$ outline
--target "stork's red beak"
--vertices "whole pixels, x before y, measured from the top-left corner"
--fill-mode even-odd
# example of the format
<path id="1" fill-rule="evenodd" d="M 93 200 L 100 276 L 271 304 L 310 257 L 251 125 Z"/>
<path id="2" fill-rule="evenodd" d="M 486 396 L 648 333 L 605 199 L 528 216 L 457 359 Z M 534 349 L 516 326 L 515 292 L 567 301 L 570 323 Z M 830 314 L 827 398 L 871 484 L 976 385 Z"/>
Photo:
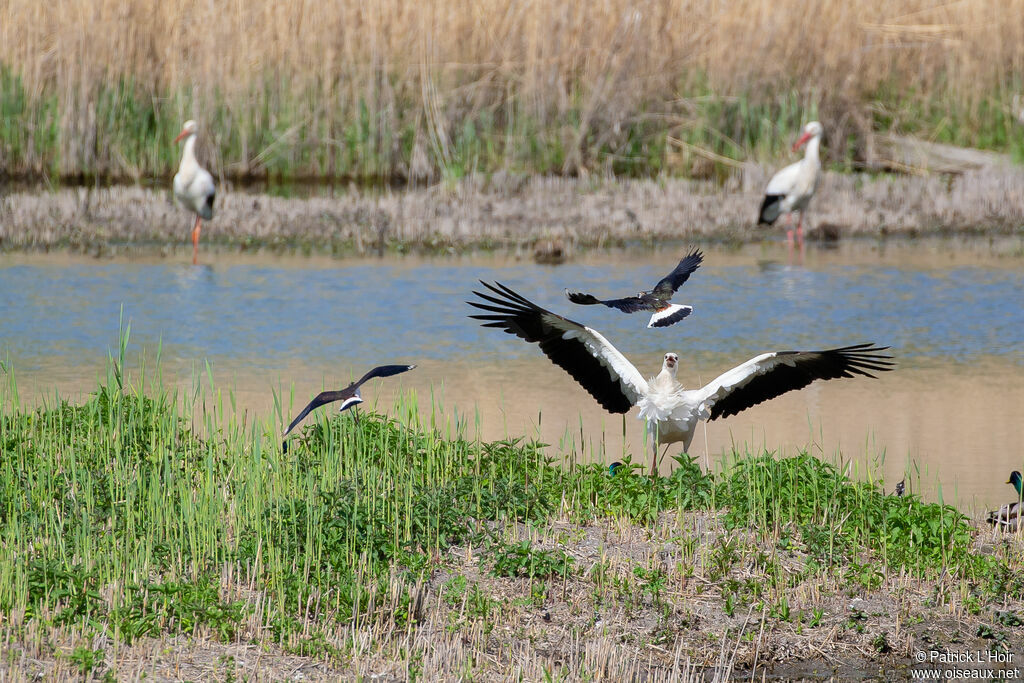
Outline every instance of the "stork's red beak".
<path id="1" fill-rule="evenodd" d="M 184 138 L 184 137 L 188 135 L 188 131 L 184 129 L 179 133 L 179 135 L 174 139 L 174 143 L 177 143 Z"/>
<path id="2" fill-rule="evenodd" d="M 793 146 L 792 150 L 796 151 L 808 141 L 812 137 L 811 133 L 805 132 Z"/>

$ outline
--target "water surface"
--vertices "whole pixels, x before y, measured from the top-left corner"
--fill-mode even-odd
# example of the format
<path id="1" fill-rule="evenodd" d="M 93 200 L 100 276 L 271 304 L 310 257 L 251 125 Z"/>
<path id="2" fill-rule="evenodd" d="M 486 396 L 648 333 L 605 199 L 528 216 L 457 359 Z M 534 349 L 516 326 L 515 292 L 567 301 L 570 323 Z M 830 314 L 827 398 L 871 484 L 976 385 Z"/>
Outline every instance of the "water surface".
<path id="1" fill-rule="evenodd" d="M 1003 483 L 1010 469 L 1024 467 L 1019 435 L 1024 409 L 1024 263 L 1019 250 L 993 252 L 981 244 L 922 242 L 891 246 L 851 242 L 836 250 L 809 249 L 801 260 L 778 245 L 754 245 L 737 250 L 707 249 L 705 262 L 675 298 L 696 308 L 694 315 L 669 329 L 647 330 L 645 316 L 569 304 L 562 292 L 567 287 L 615 297 L 648 288 L 672 268 L 683 249 L 594 254 L 555 268 L 498 256 L 431 259 L 327 260 L 204 254 L 205 266 L 173 261 L 97 261 L 65 255 L 0 257 L 0 354 L 14 367 L 23 400 L 93 391 L 110 349 L 116 348 L 119 316 L 130 322 L 132 348 L 161 353 L 165 380 L 187 385 L 207 361 L 220 389 L 234 388 L 239 409 L 270 416 L 271 388 L 281 388 L 299 404 L 324 386 L 339 386 L 372 365 L 390 362 L 417 362 L 417 371 L 366 389 L 368 399 L 380 392 L 383 406 L 400 390 L 415 390 L 424 404 L 432 389 L 448 412 L 477 413 L 484 438 L 531 434 L 573 450 L 582 458 L 611 459 L 628 452 L 645 458 L 639 420 L 609 415 L 534 346 L 466 319 L 471 310 L 465 303 L 480 280 L 501 281 L 541 305 L 600 330 L 647 375 L 657 373 L 664 351 L 681 353 L 680 379 L 695 386 L 760 352 L 776 349 L 814 349 L 871 341 L 892 347 L 900 369 L 878 379 L 824 382 L 707 426 L 690 450 L 711 461 L 733 442 L 787 451 L 806 446 L 831 459 L 839 451 L 895 484 L 906 468 L 924 473 L 916 484 L 928 496 L 956 497 L 963 507 L 995 504 L 1013 493 Z"/>

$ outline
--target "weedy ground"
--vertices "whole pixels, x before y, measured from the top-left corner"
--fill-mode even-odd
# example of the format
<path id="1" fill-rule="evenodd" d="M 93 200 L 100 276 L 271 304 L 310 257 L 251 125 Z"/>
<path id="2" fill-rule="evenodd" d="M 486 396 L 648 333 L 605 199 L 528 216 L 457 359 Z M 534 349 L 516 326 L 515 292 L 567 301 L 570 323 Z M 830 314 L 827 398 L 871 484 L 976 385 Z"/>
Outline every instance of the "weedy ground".
<path id="1" fill-rule="evenodd" d="M 980 527 L 951 506 L 885 495 L 877 483 L 850 480 L 831 464 L 807 455 L 780 460 L 767 453 L 733 453 L 720 471 L 708 474 L 683 456 L 670 476 L 651 478 L 629 463 L 612 477 L 603 464 L 563 465 L 553 448 L 519 439 L 483 444 L 459 430 L 422 421 L 412 396 L 395 405 L 391 417 L 367 412 L 311 419 L 284 454 L 270 421 L 238 421 L 218 393 L 169 394 L 144 376 L 131 383 L 115 361 L 97 392 L 80 406 L 62 401 L 34 409 L 21 407 L 12 381 L 4 391 L 0 430 L 0 668 L 5 678 L 155 679 L 572 680 L 723 680 L 758 675 L 904 678 L 916 652 L 949 649 L 1013 654 L 1024 651 L 1024 542 Z"/>

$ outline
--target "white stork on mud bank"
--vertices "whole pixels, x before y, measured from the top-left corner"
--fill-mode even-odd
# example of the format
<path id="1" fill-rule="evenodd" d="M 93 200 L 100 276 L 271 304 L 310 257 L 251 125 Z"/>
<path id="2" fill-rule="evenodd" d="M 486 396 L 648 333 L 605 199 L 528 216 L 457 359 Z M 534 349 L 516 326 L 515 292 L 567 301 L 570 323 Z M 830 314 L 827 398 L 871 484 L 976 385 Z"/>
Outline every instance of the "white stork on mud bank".
<path id="1" fill-rule="evenodd" d="M 787 166 L 775 174 L 769 181 L 760 210 L 758 220 L 758 225 L 772 225 L 782 213 L 786 213 L 787 235 L 787 242 L 793 243 L 793 232 L 791 226 L 793 212 L 800 211 L 796 234 L 798 244 L 803 244 L 802 219 L 806 208 L 814 194 L 820 177 L 821 165 L 819 154 L 820 139 L 823 132 L 822 124 L 813 120 L 804 127 L 802 135 L 793 147 L 794 152 L 806 143 L 805 155 L 802 160 Z"/>
<path id="2" fill-rule="evenodd" d="M 473 292 L 484 301 L 466 302 L 488 313 L 468 316 L 483 321 L 484 327 L 496 327 L 539 346 L 552 362 L 564 369 L 610 413 L 625 413 L 637 405 L 653 445 L 652 473 L 657 471 L 659 446 L 681 441 L 684 451 L 688 450 L 699 420 L 711 420 L 732 415 L 789 391 L 802 388 L 814 381 L 857 376 L 875 377 L 870 373 L 892 370 L 891 356 L 881 353 L 888 348 L 867 343 L 821 351 L 780 351 L 761 354 L 726 372 L 699 389 L 687 390 L 676 380 L 678 357 L 676 353 L 665 353 L 661 373 L 647 381 L 627 358 L 597 331 L 543 309 L 500 283 L 482 283 L 491 293 Z"/>
<path id="3" fill-rule="evenodd" d="M 699 249 L 692 249 L 667 276 L 660 280 L 650 292 L 640 292 L 635 296 L 618 299 L 600 300 L 589 294 L 565 291 L 567 298 L 574 303 L 582 305 L 602 304 L 629 313 L 640 311 L 649 311 L 653 312 L 647 327 L 667 327 L 681 320 L 691 314 L 693 310 L 691 306 L 671 304 L 669 300 L 679 288 L 702 263 L 703 256 Z"/>
<path id="4" fill-rule="evenodd" d="M 310 412 L 323 405 L 338 401 L 343 401 L 338 412 L 343 412 L 348 409 L 363 401 L 359 391 L 362 384 L 376 377 L 388 377 L 414 369 L 416 365 L 400 364 L 375 367 L 355 382 L 350 383 L 346 388 L 338 391 L 326 391 L 322 392 L 312 399 L 291 423 L 283 435 L 282 451 L 287 453 L 287 436 Z"/>
<path id="5" fill-rule="evenodd" d="M 193 250 L 193 265 L 198 261 L 198 244 L 202 219 L 210 220 L 213 216 L 213 207 L 215 196 L 215 186 L 211 174 L 199 165 L 195 155 L 196 135 L 198 127 L 196 121 L 188 120 L 184 125 L 180 133 L 174 140 L 175 144 L 184 138 L 185 142 L 178 171 L 173 180 L 174 197 L 186 208 L 197 215 L 192 233 Z"/>

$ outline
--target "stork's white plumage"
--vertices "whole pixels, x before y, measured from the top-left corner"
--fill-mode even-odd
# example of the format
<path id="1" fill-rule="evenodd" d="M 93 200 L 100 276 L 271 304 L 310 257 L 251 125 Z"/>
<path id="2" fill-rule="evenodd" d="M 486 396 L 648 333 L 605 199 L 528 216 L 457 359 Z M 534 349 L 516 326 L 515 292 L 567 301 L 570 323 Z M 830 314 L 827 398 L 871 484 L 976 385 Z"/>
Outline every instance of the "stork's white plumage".
<path id="1" fill-rule="evenodd" d="M 474 292 L 481 300 L 467 303 L 487 313 L 469 316 L 482 321 L 485 327 L 495 327 L 537 344 L 553 363 L 563 368 L 610 413 L 625 413 L 637 405 L 653 446 L 652 472 L 657 470 L 659 445 L 681 442 L 687 451 L 699 421 L 726 417 L 792 390 L 805 387 L 815 380 L 857 376 L 875 377 L 870 372 L 892 370 L 891 356 L 880 353 L 889 347 L 862 344 L 821 351 L 780 351 L 761 354 L 724 373 L 700 389 L 687 390 L 677 381 L 678 357 L 674 352 L 665 354 L 661 373 L 647 381 L 630 361 L 597 331 L 542 308 L 500 283 L 482 283 L 491 293 Z"/>
<path id="2" fill-rule="evenodd" d="M 806 143 L 807 147 L 803 159 L 780 170 L 769 181 L 759 213 L 758 224 L 772 225 L 781 214 L 786 213 L 787 229 L 787 240 L 792 243 L 793 235 L 791 228 L 792 213 L 796 211 L 800 212 L 796 235 L 799 242 L 803 241 L 802 221 L 804 212 L 815 192 L 820 177 L 821 165 L 819 154 L 820 139 L 823 131 L 822 124 L 813 120 L 804 127 L 801 138 L 793 145 L 794 151 Z"/>
<path id="3" fill-rule="evenodd" d="M 215 186 L 211 174 L 199 165 L 195 155 L 196 134 L 198 127 L 195 121 L 188 120 L 174 142 L 185 141 L 178 172 L 174 175 L 173 184 L 174 196 L 181 205 L 197 215 L 192 233 L 193 251 L 193 264 L 197 263 L 199 238 L 202 219 L 210 220 L 213 216 L 213 205 L 215 197 Z"/>

